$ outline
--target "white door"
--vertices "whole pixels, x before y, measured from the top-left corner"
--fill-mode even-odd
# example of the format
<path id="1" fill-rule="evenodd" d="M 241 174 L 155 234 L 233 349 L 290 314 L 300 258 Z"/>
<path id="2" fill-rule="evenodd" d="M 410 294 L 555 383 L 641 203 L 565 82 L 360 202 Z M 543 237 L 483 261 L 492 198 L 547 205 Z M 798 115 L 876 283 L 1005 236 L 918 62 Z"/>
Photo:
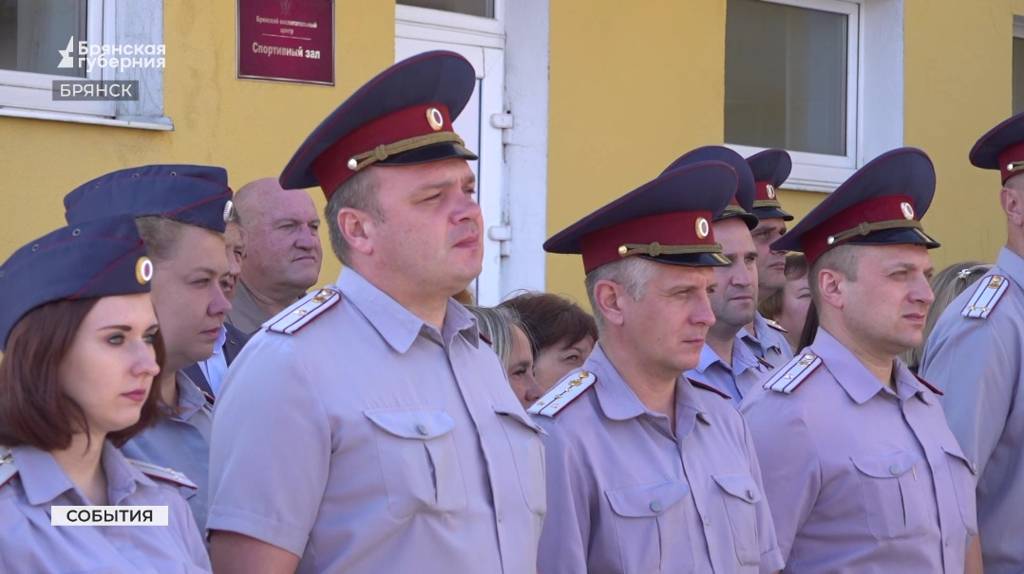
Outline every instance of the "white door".
<path id="1" fill-rule="evenodd" d="M 495 21 L 430 10 L 396 6 L 396 61 L 430 50 L 449 50 L 464 56 L 475 68 L 477 81 L 471 99 L 454 123 L 455 130 L 464 140 L 468 148 L 477 153 L 480 159 L 469 163 L 477 178 L 477 191 L 485 225 L 483 270 L 477 281 L 470 288 L 479 304 L 489 306 L 497 304 L 501 299 L 502 240 L 507 236 L 507 217 L 504 208 L 504 181 L 502 130 L 492 126 L 492 116 L 500 116 L 503 110 L 504 78 L 503 37 L 494 31 Z M 487 33 L 480 33 L 478 21 L 482 21 Z M 467 33 L 467 23 L 474 29 L 472 34 Z"/>

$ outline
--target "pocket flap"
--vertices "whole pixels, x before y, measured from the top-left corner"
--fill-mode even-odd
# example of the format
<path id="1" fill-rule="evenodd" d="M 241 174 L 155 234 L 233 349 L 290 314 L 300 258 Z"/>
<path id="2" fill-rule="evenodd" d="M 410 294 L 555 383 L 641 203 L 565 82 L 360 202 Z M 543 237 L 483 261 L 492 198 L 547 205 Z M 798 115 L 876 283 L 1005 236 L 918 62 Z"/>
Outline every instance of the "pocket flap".
<path id="1" fill-rule="evenodd" d="M 616 514 L 625 517 L 656 517 L 674 505 L 686 496 L 690 490 L 687 484 L 680 482 L 668 482 L 651 485 L 645 485 L 606 490 L 605 493 L 611 507 Z"/>
<path id="2" fill-rule="evenodd" d="M 377 409 L 364 411 L 364 415 L 382 430 L 401 438 L 425 440 L 433 439 L 445 435 L 454 428 L 454 420 L 449 414 L 442 410 Z"/>
<path id="3" fill-rule="evenodd" d="M 915 455 L 906 451 L 883 455 L 861 455 L 849 457 L 855 466 L 863 474 L 877 478 L 895 478 L 901 476 L 911 470 L 920 459 Z"/>
<path id="4" fill-rule="evenodd" d="M 763 494 L 751 475 L 743 474 L 731 474 L 729 475 L 711 475 L 715 482 L 727 493 L 746 502 L 753 504 L 761 500 Z"/>
<path id="5" fill-rule="evenodd" d="M 965 456 L 959 446 L 942 446 L 942 450 L 948 455 L 961 461 L 970 472 L 972 475 L 976 475 L 976 465 Z"/>
<path id="6" fill-rule="evenodd" d="M 547 435 L 547 433 L 528 416 L 524 413 L 512 409 L 495 406 L 494 410 L 496 414 L 513 419 L 524 426 L 537 433 L 543 435 Z"/>

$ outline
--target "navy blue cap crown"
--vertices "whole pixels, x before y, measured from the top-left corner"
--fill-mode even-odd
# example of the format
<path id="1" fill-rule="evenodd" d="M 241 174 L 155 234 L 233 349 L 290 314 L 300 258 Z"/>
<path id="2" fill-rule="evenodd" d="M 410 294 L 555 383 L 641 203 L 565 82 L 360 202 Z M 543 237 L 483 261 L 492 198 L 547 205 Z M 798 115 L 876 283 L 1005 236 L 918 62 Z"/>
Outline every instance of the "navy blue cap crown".
<path id="1" fill-rule="evenodd" d="M 729 165 L 736 172 L 737 186 L 734 196 L 730 199 L 730 204 L 716 217 L 715 222 L 731 218 L 740 218 L 751 230 L 758 225 L 758 219 L 752 212 L 755 193 L 755 187 L 754 178 L 749 165 L 743 157 L 734 151 L 724 146 L 703 146 L 685 153 L 672 162 L 662 173 L 684 166 L 707 161 L 717 161 Z"/>
<path id="2" fill-rule="evenodd" d="M 451 158 L 476 159 L 476 155 L 464 147 L 464 143 L 451 126 L 469 100 L 476 85 L 476 74 L 472 65 L 461 55 L 448 51 L 430 51 L 410 57 L 387 68 L 362 86 L 325 118 L 304 141 L 283 170 L 278 180 L 285 189 L 320 186 L 328 200 L 343 183 L 368 166 L 404 165 L 428 162 Z"/>
<path id="3" fill-rule="evenodd" d="M 68 223 L 73 224 L 113 215 L 150 216 L 161 216 L 180 222 L 205 228 L 223 234 L 232 194 L 226 170 L 220 167 L 196 165 L 148 165 L 111 172 L 79 186 L 64 197 L 65 216 Z"/>
<path id="4" fill-rule="evenodd" d="M 843 244 L 868 245 L 894 244 L 916 244 L 931 248 L 940 246 L 936 240 L 924 232 L 920 220 L 929 208 L 935 191 L 936 179 L 933 163 L 924 152 L 916 148 L 904 147 L 886 152 L 859 169 L 788 232 L 771 245 L 771 249 L 781 251 L 802 251 L 811 265 L 826 251 Z"/>
<path id="5" fill-rule="evenodd" d="M 663 173 L 653 180 L 598 209 L 548 239 L 542 246 L 549 253 L 582 254 L 585 273 L 630 256 L 636 256 L 668 264 L 690 266 L 722 266 L 730 262 L 721 253 L 721 246 L 716 242 L 710 222 L 720 215 L 735 192 L 737 174 L 725 163 L 712 161 L 689 164 Z"/>
<path id="6" fill-rule="evenodd" d="M 67 299 L 78 299 L 149 292 L 154 265 L 145 254 L 145 248 L 131 216 L 115 216 L 63 227 L 35 240 L 17 250 L 0 268 L 0 350 L 4 349 L 11 331 L 24 315 L 35 308 L 50 302 Z"/>
<path id="7" fill-rule="evenodd" d="M 780 218 L 789 221 L 795 218 L 783 209 L 777 195 L 777 190 L 789 177 L 792 167 L 792 161 L 790 156 L 784 149 L 766 149 L 747 158 L 755 183 L 755 195 L 752 212 L 760 219 Z"/>

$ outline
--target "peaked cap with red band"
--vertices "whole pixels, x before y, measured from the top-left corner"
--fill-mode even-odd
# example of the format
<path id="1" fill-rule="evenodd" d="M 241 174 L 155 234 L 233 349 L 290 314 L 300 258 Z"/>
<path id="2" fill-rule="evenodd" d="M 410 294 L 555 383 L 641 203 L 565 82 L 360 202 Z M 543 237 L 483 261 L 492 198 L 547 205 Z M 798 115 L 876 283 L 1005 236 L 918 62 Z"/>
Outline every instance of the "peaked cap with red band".
<path id="1" fill-rule="evenodd" d="M 747 158 L 747 162 L 752 172 L 755 182 L 755 197 L 753 203 L 752 213 L 760 219 L 780 218 L 787 221 L 793 220 L 794 216 L 783 210 L 777 195 L 777 190 L 786 180 L 789 176 L 792 168 L 791 158 L 785 150 L 777 149 L 766 149 Z"/>
<path id="2" fill-rule="evenodd" d="M 407 165 L 453 158 L 477 159 L 453 130 L 452 124 L 471 97 L 476 81 L 474 69 L 466 59 L 454 52 L 432 51 L 414 56 L 393 65 L 362 86 L 329 115 L 302 143 L 280 175 L 280 184 L 286 189 L 320 186 L 328 199 L 346 181 L 368 166 Z"/>
<path id="3" fill-rule="evenodd" d="M 752 230 L 758 225 L 758 219 L 752 212 L 755 194 L 754 178 L 749 166 L 744 158 L 734 151 L 723 146 L 703 146 L 685 153 L 672 162 L 665 171 L 700 162 L 715 161 L 725 163 L 734 169 L 737 176 L 737 186 L 734 194 L 725 210 L 720 215 L 715 217 L 715 221 L 731 218 L 739 218 Z"/>
<path id="4" fill-rule="evenodd" d="M 153 269 L 132 216 L 122 215 L 94 220 L 57 229 L 25 245 L 13 253 L 0 267 L 0 351 L 5 350 L 10 333 L 23 317 L 32 310 L 50 302 L 149 292 Z"/>
<path id="5" fill-rule="evenodd" d="M 1024 112 L 1008 118 L 984 134 L 975 144 L 969 154 L 970 162 L 977 167 L 985 169 L 998 169 L 1001 174 L 1001 179 L 1004 184 L 1009 178 L 1024 172 Z"/>
<path id="6" fill-rule="evenodd" d="M 771 250 L 786 251 L 802 251 L 810 265 L 831 248 L 844 244 L 867 245 L 902 244 L 916 244 L 931 248 L 939 247 L 939 243 L 924 232 L 919 220 L 927 211 L 934 195 L 936 180 L 933 164 L 924 152 L 915 148 L 905 147 L 892 150 L 874 159 L 856 172 L 787 233 L 771 245 Z"/>
<path id="7" fill-rule="evenodd" d="M 729 265 L 729 260 L 721 254 L 722 248 L 715 241 L 711 221 L 723 212 L 736 189 L 736 174 L 730 166 L 721 162 L 699 162 L 664 172 L 655 179 L 607 204 L 556 234 L 544 243 L 545 252 L 566 254 L 582 254 L 585 273 L 630 256 L 638 256 L 663 263 L 688 266 L 714 266 Z"/>

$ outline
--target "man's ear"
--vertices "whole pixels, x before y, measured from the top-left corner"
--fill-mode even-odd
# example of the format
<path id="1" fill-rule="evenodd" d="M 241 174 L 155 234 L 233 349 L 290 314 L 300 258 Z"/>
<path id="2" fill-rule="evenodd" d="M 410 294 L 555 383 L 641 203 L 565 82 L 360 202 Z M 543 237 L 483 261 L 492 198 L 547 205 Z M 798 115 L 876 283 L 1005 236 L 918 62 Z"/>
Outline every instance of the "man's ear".
<path id="1" fill-rule="evenodd" d="M 842 309 L 845 305 L 845 284 L 847 280 L 846 276 L 840 271 L 827 268 L 824 268 L 819 271 L 816 279 L 820 305 L 823 307 L 831 307 L 837 309 Z"/>
<path id="2" fill-rule="evenodd" d="M 596 312 L 601 313 L 605 323 L 609 324 L 620 325 L 624 324 L 624 315 L 623 308 L 624 298 L 629 296 L 625 289 L 617 283 L 605 279 L 597 282 L 594 286 L 594 300 L 597 307 Z"/>
<path id="3" fill-rule="evenodd" d="M 376 231 L 376 222 L 370 214 L 362 210 L 346 207 L 339 210 L 337 217 L 337 224 L 342 237 L 351 250 L 366 255 L 371 255 L 374 251 L 374 239 Z"/>
<path id="4" fill-rule="evenodd" d="M 1014 227 L 1020 228 L 1024 227 L 1024 199 L 1021 191 L 1013 187 L 1004 186 L 1001 191 L 1000 196 L 1000 201 L 1002 209 L 1006 213 L 1007 219 Z"/>

